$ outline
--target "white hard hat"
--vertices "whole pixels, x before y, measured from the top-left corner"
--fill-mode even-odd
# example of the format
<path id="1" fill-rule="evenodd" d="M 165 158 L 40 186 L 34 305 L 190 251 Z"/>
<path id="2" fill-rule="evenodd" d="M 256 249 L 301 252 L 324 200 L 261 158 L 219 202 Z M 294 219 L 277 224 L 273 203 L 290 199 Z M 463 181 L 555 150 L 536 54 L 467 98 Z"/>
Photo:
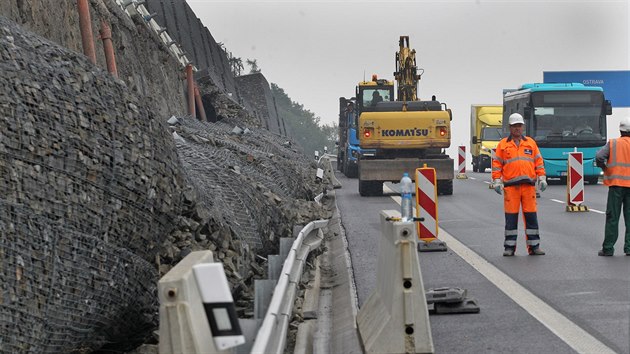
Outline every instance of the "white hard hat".
<path id="1" fill-rule="evenodd" d="M 509 116 L 509 125 L 519 124 L 524 124 L 524 120 L 522 115 L 518 113 L 514 113 Z M 630 125 L 629 126 L 630 128 Z"/>
<path id="2" fill-rule="evenodd" d="M 622 132 L 630 132 L 630 117 L 625 117 L 620 121 L 619 130 Z"/>

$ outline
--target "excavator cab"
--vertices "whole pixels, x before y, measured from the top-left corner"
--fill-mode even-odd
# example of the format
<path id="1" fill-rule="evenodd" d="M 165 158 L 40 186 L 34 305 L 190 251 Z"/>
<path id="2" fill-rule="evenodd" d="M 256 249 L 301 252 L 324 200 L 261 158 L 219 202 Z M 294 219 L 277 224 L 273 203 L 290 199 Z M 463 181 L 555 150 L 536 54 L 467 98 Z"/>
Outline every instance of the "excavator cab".
<path id="1" fill-rule="evenodd" d="M 378 102 L 389 102 L 394 101 L 394 82 L 381 79 L 377 79 L 376 75 L 373 74 L 372 81 L 361 82 L 357 87 L 356 94 L 359 112 L 366 111 L 372 111 L 375 109 Z"/>

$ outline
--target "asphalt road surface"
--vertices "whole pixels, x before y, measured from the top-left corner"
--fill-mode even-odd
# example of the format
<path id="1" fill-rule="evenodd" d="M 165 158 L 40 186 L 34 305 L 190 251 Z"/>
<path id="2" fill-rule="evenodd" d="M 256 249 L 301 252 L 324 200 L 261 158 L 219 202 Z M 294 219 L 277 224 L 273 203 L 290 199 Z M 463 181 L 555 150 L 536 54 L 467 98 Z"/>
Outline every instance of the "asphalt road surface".
<path id="1" fill-rule="evenodd" d="M 607 187 L 600 185 L 585 185 L 585 204 L 590 212 L 566 212 L 566 185 L 550 185 L 537 201 L 542 248 L 548 253 L 544 256 L 527 256 L 522 219 L 520 223 L 516 257 L 502 257 L 504 221 L 502 197 L 489 188 L 490 174 L 468 172 L 468 179 L 454 180 L 454 195 L 438 197 L 439 238 L 447 243 L 447 252 L 421 252 L 419 258 L 425 288 L 456 287 L 467 289 L 468 296 L 476 299 L 481 310 L 476 314 L 431 315 L 430 322 L 436 353 L 600 353 L 607 352 L 630 353 L 630 258 L 623 254 L 623 216 L 614 257 L 597 257 L 603 238 Z M 397 184 L 387 184 L 384 197 L 361 197 L 358 192 L 358 181 L 336 173 L 343 186 L 336 191 L 338 205 L 348 241 L 360 308 L 375 287 L 377 256 L 381 234 L 379 212 L 386 209 L 399 210 Z"/>

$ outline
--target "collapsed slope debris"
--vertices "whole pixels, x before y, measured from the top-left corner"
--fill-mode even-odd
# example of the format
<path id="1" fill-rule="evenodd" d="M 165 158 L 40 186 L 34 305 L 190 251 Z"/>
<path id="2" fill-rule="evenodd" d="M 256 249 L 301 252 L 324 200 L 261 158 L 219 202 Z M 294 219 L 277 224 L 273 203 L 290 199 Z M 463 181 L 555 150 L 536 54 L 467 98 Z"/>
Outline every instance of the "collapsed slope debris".
<path id="1" fill-rule="evenodd" d="M 327 216 L 327 212 L 310 200 L 323 187 L 314 182 L 315 166 L 298 152 L 284 146 L 281 138 L 257 129 L 235 137 L 227 131 L 240 122 L 226 118 L 221 124 L 201 123 L 184 116 L 170 129 L 166 118 L 128 89 L 124 82 L 93 66 L 81 55 L 39 37 L 0 16 L 0 349 L 12 352 L 88 352 L 105 346 L 119 350 L 132 348 L 150 337 L 157 325 L 157 279 L 189 252 L 196 249 L 212 249 L 225 264 L 242 313 L 246 316 L 252 278 L 262 273 L 255 256 L 277 248 L 277 237 L 291 236 L 292 225 Z M 176 144 L 172 135 L 175 131 L 184 141 Z"/>

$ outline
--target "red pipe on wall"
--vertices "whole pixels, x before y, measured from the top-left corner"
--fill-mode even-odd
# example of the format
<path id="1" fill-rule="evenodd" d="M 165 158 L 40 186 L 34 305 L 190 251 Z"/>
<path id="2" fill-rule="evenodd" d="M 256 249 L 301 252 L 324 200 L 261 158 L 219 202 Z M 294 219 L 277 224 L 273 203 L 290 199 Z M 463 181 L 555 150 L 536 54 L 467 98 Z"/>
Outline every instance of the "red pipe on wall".
<path id="1" fill-rule="evenodd" d="M 108 72 L 110 72 L 114 77 L 118 78 L 115 55 L 112 40 L 112 34 L 111 29 L 108 23 L 104 20 L 101 20 L 101 26 L 100 35 L 103 42 L 105 56 Z"/>
<path id="2" fill-rule="evenodd" d="M 195 85 L 194 92 L 195 90 L 195 99 L 197 106 L 197 108 L 199 111 L 200 120 L 206 122 L 207 120 L 205 110 L 198 86 Z"/>
<path id="3" fill-rule="evenodd" d="M 80 28 L 82 40 L 83 52 L 93 64 L 96 64 L 96 56 L 93 38 L 92 35 L 92 31 L 90 14 L 88 0 L 77 0 L 77 4 L 79 15 Z"/>
<path id="4" fill-rule="evenodd" d="M 196 116 L 195 111 L 195 105 L 194 88 L 193 69 L 192 64 L 188 64 L 186 67 L 187 91 L 188 95 L 188 114 L 194 117 Z"/>

